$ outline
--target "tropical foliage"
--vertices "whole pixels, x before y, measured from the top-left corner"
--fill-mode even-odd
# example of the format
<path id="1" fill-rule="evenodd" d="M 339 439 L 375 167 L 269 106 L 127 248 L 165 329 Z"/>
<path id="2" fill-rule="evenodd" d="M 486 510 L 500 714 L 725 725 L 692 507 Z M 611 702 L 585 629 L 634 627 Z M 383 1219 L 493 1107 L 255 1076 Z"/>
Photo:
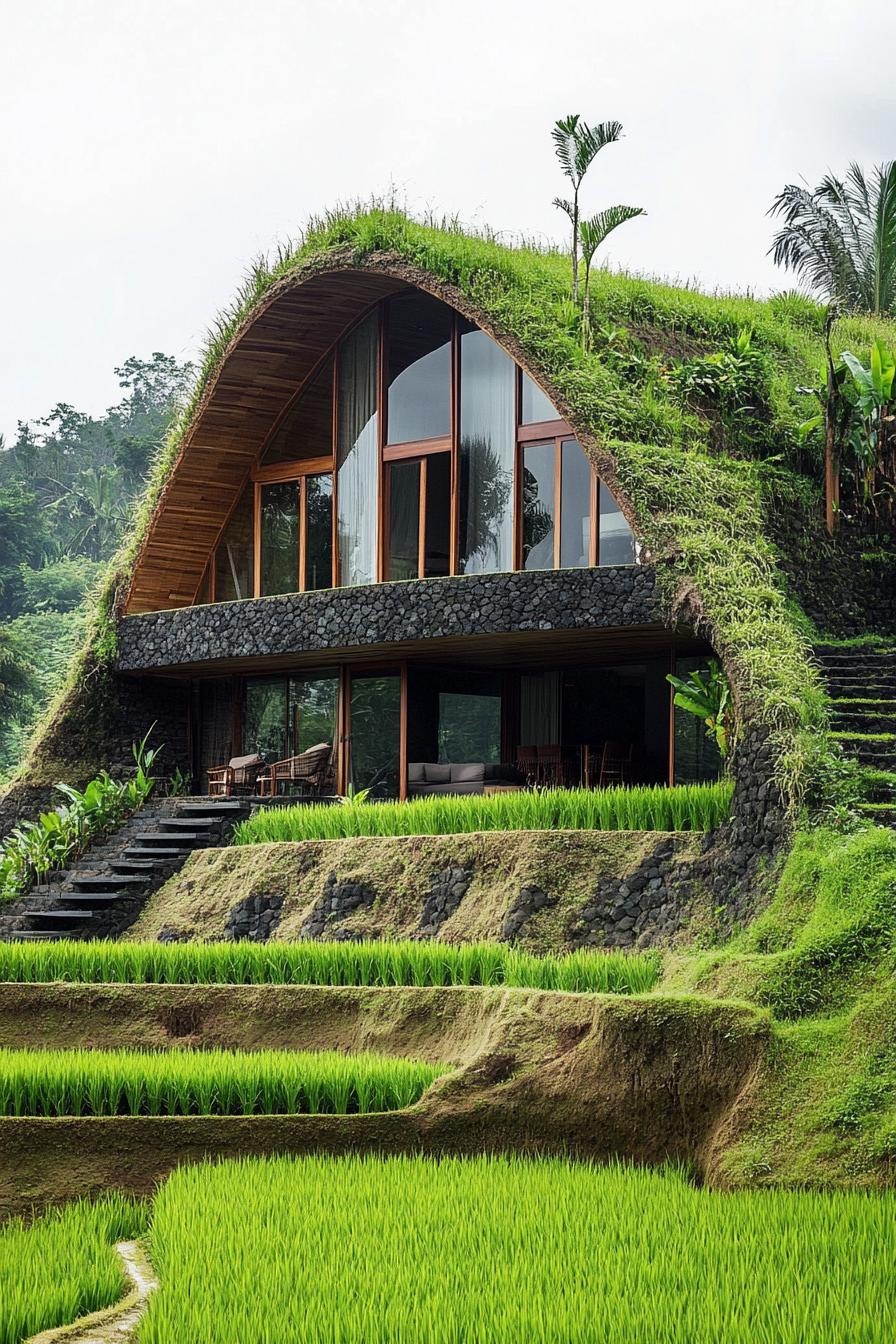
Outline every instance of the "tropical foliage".
<path id="1" fill-rule="evenodd" d="M 89 983 L 236 984 L 288 984 L 384 986 L 500 985 L 562 991 L 609 993 L 645 993 L 655 985 L 659 975 L 659 958 L 654 954 L 635 954 L 588 949 L 563 955 L 542 957 L 523 952 L 507 944 L 481 943 L 456 945 L 421 941 L 301 942 L 176 944 L 109 942 L 99 941 L 37 944 L 0 941 L 0 981 L 19 983 L 58 981 Z"/>
<path id="2" fill-rule="evenodd" d="M 844 180 L 827 174 L 814 190 L 799 184 L 788 184 L 773 203 L 770 213 L 784 221 L 770 248 L 775 262 L 795 271 L 817 294 L 849 311 L 885 314 L 896 312 L 896 162 L 890 161 L 877 166 L 869 177 L 857 163 L 852 163 Z"/>
<path id="3" fill-rule="evenodd" d="M 135 775 L 126 781 L 113 780 L 105 770 L 82 790 L 61 782 L 57 787 L 69 802 L 40 816 L 37 821 L 21 821 L 0 846 L 0 902 L 12 900 L 25 892 L 34 880 L 43 881 L 55 870 L 64 868 L 93 841 L 116 828 L 129 815 L 140 807 L 152 793 L 156 781 L 151 769 L 161 748 L 149 748 L 147 734 L 140 743 L 134 743 Z"/>
<path id="4" fill-rule="evenodd" d="M 722 758 L 727 757 L 729 751 L 733 714 L 730 689 L 726 676 L 717 660 L 710 660 L 705 671 L 695 669 L 684 679 L 667 673 L 667 679 L 675 690 L 674 702 L 676 706 L 700 718 L 706 726 L 707 733 L 714 741 Z"/>
<path id="5" fill-rule="evenodd" d="M 590 328 L 590 277 L 592 261 L 597 250 L 613 230 L 634 217 L 645 213 L 642 208 L 619 205 L 609 207 L 582 221 L 580 209 L 580 190 L 586 173 L 602 148 L 621 139 L 623 126 L 616 120 L 590 126 L 575 114 L 556 121 L 552 134 L 556 154 L 563 172 L 571 183 L 572 199 L 555 198 L 554 205 L 565 212 L 570 220 L 572 232 L 571 249 L 572 291 L 573 302 L 578 303 L 581 277 L 579 259 L 580 249 L 584 264 L 583 327 L 584 341 L 588 344 Z"/>

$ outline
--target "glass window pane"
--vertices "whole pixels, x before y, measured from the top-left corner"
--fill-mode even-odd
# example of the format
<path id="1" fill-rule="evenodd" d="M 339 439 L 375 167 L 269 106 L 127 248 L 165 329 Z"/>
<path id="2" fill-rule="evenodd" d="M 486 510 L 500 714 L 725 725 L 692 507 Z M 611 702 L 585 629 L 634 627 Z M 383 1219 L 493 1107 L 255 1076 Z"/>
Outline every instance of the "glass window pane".
<path id="1" fill-rule="evenodd" d="M 419 460 L 392 463 L 389 468 L 389 551 L 387 573 L 389 580 L 417 579 L 419 573 L 420 484 L 421 464 Z"/>
<path id="2" fill-rule="evenodd" d="M 523 454 L 522 495 L 522 566 L 530 571 L 554 568 L 555 497 L 555 444 L 550 443 L 526 445 Z"/>
<path id="3" fill-rule="evenodd" d="M 622 565 L 635 563 L 637 558 L 634 537 L 628 524 L 611 493 L 601 480 L 599 497 L 600 523 L 598 560 L 600 565 Z"/>
<path id="4" fill-rule="evenodd" d="M 242 746 L 244 754 L 259 753 L 268 762 L 285 759 L 287 755 L 287 704 L 288 690 L 286 681 L 251 680 L 246 682 L 243 719 Z"/>
<path id="5" fill-rule="evenodd" d="M 323 743 L 335 744 L 337 731 L 339 682 L 338 672 L 317 672 L 312 676 L 291 678 L 289 683 L 290 693 L 290 706 L 289 721 L 290 731 L 289 750 L 291 755 L 297 755 Z"/>
<path id="6" fill-rule="evenodd" d="M 674 784 L 680 784 L 710 781 L 719 777 L 722 763 L 714 737 L 708 735 L 705 723 L 697 716 L 679 707 L 674 705 Z M 706 671 L 706 658 L 689 657 L 676 659 L 675 675 L 685 680 L 693 671 Z"/>
<path id="7" fill-rule="evenodd" d="M 501 695 L 441 692 L 439 696 L 439 762 L 498 764 L 501 758 Z"/>
<path id="8" fill-rule="evenodd" d="M 304 586 L 307 591 L 332 587 L 332 511 L 333 477 L 329 474 L 306 477 L 305 515 L 305 565 Z"/>
<path id="9" fill-rule="evenodd" d="M 261 490 L 260 513 L 261 539 L 261 575 L 260 594 L 263 596 L 298 591 L 298 526 L 299 484 L 296 480 L 263 486 Z"/>
<path id="10" fill-rule="evenodd" d="M 429 295 L 417 292 L 390 301 L 388 311 L 388 443 L 393 444 L 446 436 L 450 433 L 450 383 L 452 310 Z"/>
<path id="11" fill-rule="evenodd" d="M 349 778 L 355 790 L 370 789 L 373 798 L 397 797 L 399 790 L 400 717 L 401 710 L 400 678 L 396 675 L 353 676 L 351 680 Z"/>
<path id="12" fill-rule="evenodd" d="M 332 457 L 333 413 L 333 357 L 329 356 L 288 411 L 272 436 L 262 456 L 262 464 L 267 465 L 322 456 Z"/>
<path id="13" fill-rule="evenodd" d="M 341 343 L 339 357 L 339 425 L 337 467 L 338 473 L 337 499 L 340 578 L 342 585 L 349 586 L 375 582 L 376 573 L 377 533 L 377 366 L 378 316 L 374 311 Z"/>
<path id="14" fill-rule="evenodd" d="M 590 563 L 591 521 L 592 467 L 579 444 L 573 440 L 567 440 L 561 444 L 561 526 L 560 559 L 561 567 L 575 567 L 586 566 Z"/>
<path id="15" fill-rule="evenodd" d="M 516 365 L 484 332 L 475 329 L 465 331 L 461 338 L 460 485 L 459 489 L 460 523 L 460 572 L 467 573 L 503 571 L 513 569 L 513 466 L 515 429 L 514 382 Z"/>
<path id="16" fill-rule="evenodd" d="M 424 577 L 440 577 L 450 574 L 451 479 L 451 454 L 439 452 L 426 458 L 426 516 Z"/>
<path id="17" fill-rule="evenodd" d="M 526 425 L 561 419 L 559 414 L 542 390 L 524 371 L 522 375 L 521 423 Z"/>
<path id="18" fill-rule="evenodd" d="M 250 486 L 245 490 L 228 523 L 224 534 L 216 549 L 215 560 L 215 589 L 216 601 L 227 601 L 244 599 L 254 596 L 254 559 L 253 542 L 254 520 L 254 487 Z"/>

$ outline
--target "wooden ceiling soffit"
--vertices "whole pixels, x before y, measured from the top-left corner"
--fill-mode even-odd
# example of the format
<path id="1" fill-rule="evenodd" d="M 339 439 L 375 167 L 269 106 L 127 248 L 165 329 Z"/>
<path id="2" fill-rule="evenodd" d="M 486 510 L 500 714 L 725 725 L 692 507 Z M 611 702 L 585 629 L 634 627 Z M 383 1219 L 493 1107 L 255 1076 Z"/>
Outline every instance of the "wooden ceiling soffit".
<path id="1" fill-rule="evenodd" d="M 384 273 L 339 270 L 299 277 L 275 287 L 235 335 L 203 397 L 180 448 L 138 554 L 124 608 L 125 615 L 189 605 L 194 600 L 208 557 L 237 501 L 258 454 L 299 389 L 343 333 L 365 310 L 389 293 L 407 286 L 407 280 Z"/>

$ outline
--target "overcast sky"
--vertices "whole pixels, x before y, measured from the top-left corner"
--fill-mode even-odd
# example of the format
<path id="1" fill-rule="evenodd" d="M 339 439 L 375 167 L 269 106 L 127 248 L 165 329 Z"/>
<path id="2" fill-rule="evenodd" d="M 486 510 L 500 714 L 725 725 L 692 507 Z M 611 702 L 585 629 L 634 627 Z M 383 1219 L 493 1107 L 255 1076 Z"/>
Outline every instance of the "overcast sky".
<path id="1" fill-rule="evenodd" d="M 766 258 L 772 227 L 766 207 L 785 182 L 843 170 L 852 157 L 869 165 L 896 154 L 896 81 L 892 76 L 896 10 L 891 0 L 613 0 L 29 0 L 0 0 L 0 432 L 13 433 L 18 419 L 39 417 L 60 400 L 97 414 L 120 396 L 113 368 L 131 354 L 193 357 L 215 312 L 229 299 L 248 261 L 332 202 L 396 187 L 414 208 L 435 207 L 508 232 L 560 237 L 565 220 L 550 203 L 564 189 L 548 135 L 554 119 L 577 110 L 588 120 L 621 119 L 626 139 L 602 152 L 587 181 L 583 204 L 590 211 L 614 202 L 643 205 L 649 213 L 614 235 L 604 255 L 611 264 L 717 286 L 765 291 L 791 283 Z"/>

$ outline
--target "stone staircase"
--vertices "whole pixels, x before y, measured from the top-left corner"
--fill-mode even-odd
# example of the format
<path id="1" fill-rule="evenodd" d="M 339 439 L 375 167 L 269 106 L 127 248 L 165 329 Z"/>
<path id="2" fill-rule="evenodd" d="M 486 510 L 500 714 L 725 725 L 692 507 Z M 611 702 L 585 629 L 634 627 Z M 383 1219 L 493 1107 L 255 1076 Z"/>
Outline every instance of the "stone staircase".
<path id="1" fill-rule="evenodd" d="M 863 768 L 867 797 L 860 807 L 865 814 L 880 824 L 896 827 L 896 645 L 870 648 L 821 643 L 814 651 L 824 674 L 832 701 L 832 739 L 839 743 L 846 755 L 858 761 Z"/>
<path id="2" fill-rule="evenodd" d="M 87 939 L 116 936 L 135 921 L 149 896 L 177 871 L 195 849 L 225 844 L 235 822 L 249 815 L 249 802 L 202 798 L 164 799 L 150 801 L 109 837 L 89 849 L 69 872 L 56 874 L 53 882 L 35 887 L 0 916 L 0 939 L 42 941 L 63 938 Z"/>

